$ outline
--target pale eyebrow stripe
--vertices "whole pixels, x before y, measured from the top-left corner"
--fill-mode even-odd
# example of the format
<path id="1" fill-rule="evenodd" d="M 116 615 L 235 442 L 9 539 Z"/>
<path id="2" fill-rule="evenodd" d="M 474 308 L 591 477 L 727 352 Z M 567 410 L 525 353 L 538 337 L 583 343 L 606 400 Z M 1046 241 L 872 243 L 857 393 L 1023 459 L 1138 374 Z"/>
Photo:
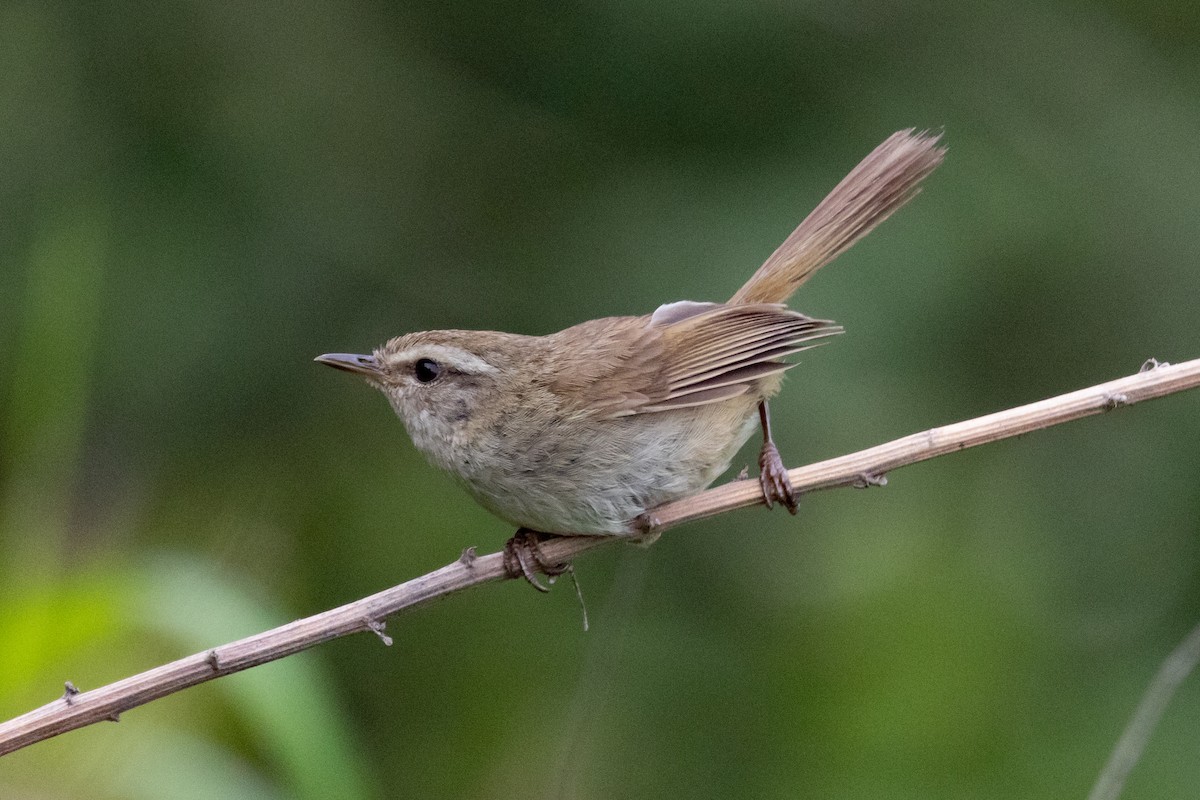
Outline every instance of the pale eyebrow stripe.
<path id="1" fill-rule="evenodd" d="M 480 357 L 459 348 L 433 344 L 426 344 L 401 351 L 386 358 L 390 365 L 417 361 L 422 358 L 432 359 L 451 369 L 474 374 L 491 374 L 497 372 L 497 368 Z"/>

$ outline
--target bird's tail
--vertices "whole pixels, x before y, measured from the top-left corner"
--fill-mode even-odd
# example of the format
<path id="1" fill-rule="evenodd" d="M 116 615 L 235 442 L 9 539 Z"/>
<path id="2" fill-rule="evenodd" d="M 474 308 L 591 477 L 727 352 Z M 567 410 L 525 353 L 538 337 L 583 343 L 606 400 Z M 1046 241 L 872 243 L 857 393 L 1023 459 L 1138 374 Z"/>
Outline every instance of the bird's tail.
<path id="1" fill-rule="evenodd" d="M 878 146 L 849 173 L 800 224 L 732 298 L 729 303 L 784 303 L 809 276 L 846 250 L 919 192 L 919 185 L 942 161 L 946 149 L 937 145 L 941 135 L 909 129 L 895 133 Z"/>

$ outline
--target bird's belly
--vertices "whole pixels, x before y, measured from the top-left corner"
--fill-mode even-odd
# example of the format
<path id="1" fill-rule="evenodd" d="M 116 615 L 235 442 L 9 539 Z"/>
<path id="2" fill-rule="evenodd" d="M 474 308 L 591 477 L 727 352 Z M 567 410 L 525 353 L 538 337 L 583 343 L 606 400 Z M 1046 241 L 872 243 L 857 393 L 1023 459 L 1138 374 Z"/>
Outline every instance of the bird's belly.
<path id="1" fill-rule="evenodd" d="M 711 406 L 554 426 L 532 435 L 498 434 L 486 445 L 482 459 L 477 448 L 469 468 L 447 464 L 481 505 L 514 525 L 544 532 L 623 535 L 635 534 L 634 520 L 647 509 L 700 492 L 722 473 L 755 426 L 755 399 L 740 398 Z"/>

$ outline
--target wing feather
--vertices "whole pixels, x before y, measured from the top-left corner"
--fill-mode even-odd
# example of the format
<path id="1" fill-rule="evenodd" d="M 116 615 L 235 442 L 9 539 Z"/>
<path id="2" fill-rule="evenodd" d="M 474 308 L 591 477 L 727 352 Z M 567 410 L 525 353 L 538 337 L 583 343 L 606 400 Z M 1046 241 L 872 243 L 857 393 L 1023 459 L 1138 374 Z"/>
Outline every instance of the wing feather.
<path id="1" fill-rule="evenodd" d="M 548 365 L 556 369 L 548 386 L 570 407 L 609 418 L 713 404 L 759 390 L 759 383 L 794 366 L 783 358 L 823 343 L 819 341 L 842 331 L 830 321 L 811 318 L 777 304 L 715 304 L 681 303 L 663 307 L 651 317 L 597 319 L 554 335 L 569 339 L 560 346 L 548 348 L 550 352 L 571 354 L 571 359 Z"/>

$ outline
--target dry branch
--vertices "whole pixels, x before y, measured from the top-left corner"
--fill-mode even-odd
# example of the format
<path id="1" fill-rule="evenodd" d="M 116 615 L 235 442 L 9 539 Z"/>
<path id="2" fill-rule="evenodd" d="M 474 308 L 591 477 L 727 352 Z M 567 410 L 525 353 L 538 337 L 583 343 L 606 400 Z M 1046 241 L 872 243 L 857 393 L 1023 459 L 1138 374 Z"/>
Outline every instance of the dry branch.
<path id="1" fill-rule="evenodd" d="M 105 720 L 116 720 L 122 712 L 185 688 L 287 656 L 334 638 L 357 632 L 372 632 L 387 641 L 381 622 L 390 615 L 473 586 L 508 578 L 501 553 L 477 557 L 465 550 L 463 557 L 441 569 L 343 606 L 170 663 L 91 691 L 80 691 L 70 684 L 61 698 L 0 725 L 0 755 L 74 729 Z M 1160 365 L 1152 361 L 1134 375 L 1031 404 L 912 435 L 870 449 L 791 470 L 789 474 L 795 488 L 801 492 L 837 487 L 878 483 L 886 473 L 898 467 L 1180 391 L 1200 385 L 1199 359 L 1176 365 Z M 653 530 L 659 531 L 694 520 L 762 502 L 758 481 L 735 481 L 688 499 L 661 506 L 653 514 Z M 546 542 L 541 548 L 549 563 L 565 562 L 590 549 L 620 541 L 611 537 L 561 537 Z"/>

